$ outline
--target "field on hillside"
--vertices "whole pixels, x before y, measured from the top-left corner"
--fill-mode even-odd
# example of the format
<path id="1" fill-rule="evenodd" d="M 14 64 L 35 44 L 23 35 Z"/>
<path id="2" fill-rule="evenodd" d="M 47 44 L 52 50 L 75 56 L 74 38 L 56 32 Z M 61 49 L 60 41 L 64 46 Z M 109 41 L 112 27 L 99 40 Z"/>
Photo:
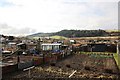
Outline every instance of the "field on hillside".
<path id="1" fill-rule="evenodd" d="M 55 35 L 56 36 L 51 36 L 51 38 L 56 39 L 67 39 L 67 37 Z"/>
<path id="2" fill-rule="evenodd" d="M 120 32 L 120 30 L 104 30 L 107 32 Z"/>

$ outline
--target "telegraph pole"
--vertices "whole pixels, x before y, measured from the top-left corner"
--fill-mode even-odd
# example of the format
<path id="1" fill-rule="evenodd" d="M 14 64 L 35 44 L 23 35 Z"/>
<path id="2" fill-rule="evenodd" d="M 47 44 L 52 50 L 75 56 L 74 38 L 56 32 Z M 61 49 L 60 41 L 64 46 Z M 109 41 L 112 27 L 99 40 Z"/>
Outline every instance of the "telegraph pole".
<path id="1" fill-rule="evenodd" d="M 17 64 L 19 64 L 20 60 L 20 55 L 19 57 L 20 53 L 20 49 L 18 47 L 17 52 Z"/>
<path id="2" fill-rule="evenodd" d="M 37 50 L 42 53 L 43 60 L 43 64 L 45 61 L 45 51 L 42 50 L 41 46 L 42 40 L 39 38 L 37 42 Z"/>
<path id="3" fill-rule="evenodd" d="M 40 37 L 37 42 L 37 50 L 40 51 L 41 42 Z"/>

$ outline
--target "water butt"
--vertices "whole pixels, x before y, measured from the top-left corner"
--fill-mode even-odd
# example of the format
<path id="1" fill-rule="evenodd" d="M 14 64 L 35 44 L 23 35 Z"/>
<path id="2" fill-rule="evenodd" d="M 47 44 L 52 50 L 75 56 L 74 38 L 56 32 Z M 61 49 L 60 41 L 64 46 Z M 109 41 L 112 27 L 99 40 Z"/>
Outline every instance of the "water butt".
<path id="1" fill-rule="evenodd" d="M 85 66 L 84 69 L 86 70 L 90 70 L 90 67 L 89 66 Z"/>
<path id="2" fill-rule="evenodd" d="M 66 64 L 66 66 L 67 68 L 71 68 L 70 64 Z"/>
<path id="3" fill-rule="evenodd" d="M 50 63 L 51 66 L 55 66 L 55 63 Z"/>

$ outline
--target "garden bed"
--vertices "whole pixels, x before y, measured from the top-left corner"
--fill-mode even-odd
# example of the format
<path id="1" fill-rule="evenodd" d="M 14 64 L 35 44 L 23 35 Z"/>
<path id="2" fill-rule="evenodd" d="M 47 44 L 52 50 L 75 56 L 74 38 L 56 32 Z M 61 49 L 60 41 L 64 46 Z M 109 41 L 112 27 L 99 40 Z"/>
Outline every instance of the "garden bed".
<path id="1" fill-rule="evenodd" d="M 105 55 L 105 57 L 101 56 L 99 56 L 100 54 L 99 55 L 95 54 L 96 56 L 91 55 L 87 54 L 75 54 L 75 55 L 67 57 L 67 58 L 57 62 L 53 63 L 49 63 L 48 65 L 38 66 L 31 70 L 31 74 L 30 77 L 33 78 L 113 78 L 117 79 L 118 77 L 118 69 L 116 65 L 113 57 L 108 57 L 113 55 Z M 29 78 L 28 71 L 24 71 L 26 72 L 19 72 L 11 74 L 11 75 L 5 77 L 16 78 Z M 70 76 L 71 74 L 73 75 L 71 76 Z M 73 74 L 71 73 L 75 73 Z"/>

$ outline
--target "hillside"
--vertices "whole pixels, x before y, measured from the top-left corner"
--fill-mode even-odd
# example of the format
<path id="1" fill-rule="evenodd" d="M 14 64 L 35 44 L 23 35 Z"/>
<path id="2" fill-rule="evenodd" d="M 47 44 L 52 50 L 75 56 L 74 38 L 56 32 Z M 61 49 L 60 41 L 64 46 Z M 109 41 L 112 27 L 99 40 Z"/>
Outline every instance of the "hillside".
<path id="1" fill-rule="evenodd" d="M 108 32 L 107 32 L 103 30 L 63 30 L 58 32 L 52 33 L 38 33 L 26 36 L 29 37 L 44 37 L 57 36 L 55 35 L 67 37 L 69 38 L 74 37 L 90 37 L 103 36 L 108 36 L 109 35 Z"/>
<path id="2" fill-rule="evenodd" d="M 103 30 L 63 30 L 54 34 L 56 34 L 56 35 L 68 37 L 89 37 L 102 36 L 107 36 L 109 34 Z"/>
<path id="3" fill-rule="evenodd" d="M 30 38 L 33 37 L 47 37 L 52 35 L 54 33 L 37 33 L 33 34 L 26 36 Z"/>
<path id="4" fill-rule="evenodd" d="M 56 36 L 51 36 L 51 38 L 56 39 L 67 39 L 67 37 L 55 35 Z"/>

